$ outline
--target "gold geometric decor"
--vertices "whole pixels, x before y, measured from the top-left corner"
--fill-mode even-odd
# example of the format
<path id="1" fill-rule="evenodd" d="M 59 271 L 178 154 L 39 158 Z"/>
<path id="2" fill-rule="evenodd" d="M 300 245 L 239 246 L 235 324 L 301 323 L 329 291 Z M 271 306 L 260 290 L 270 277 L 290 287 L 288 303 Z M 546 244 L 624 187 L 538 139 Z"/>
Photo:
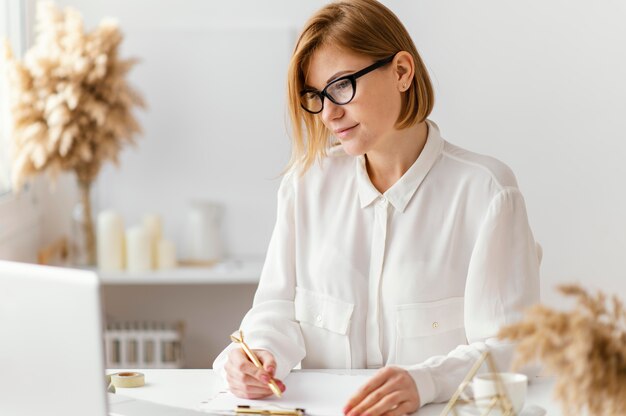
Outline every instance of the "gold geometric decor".
<path id="1" fill-rule="evenodd" d="M 470 370 L 453 395 L 440 415 L 445 416 L 451 415 L 456 416 L 469 413 L 484 416 L 491 415 L 512 416 L 516 415 L 511 401 L 507 394 L 504 384 L 490 352 L 487 351 L 482 354 L 478 360 Z M 476 397 L 472 394 L 467 394 L 467 390 L 480 368 L 486 361 L 489 371 L 493 376 L 496 389 L 496 394 L 486 397 Z"/>

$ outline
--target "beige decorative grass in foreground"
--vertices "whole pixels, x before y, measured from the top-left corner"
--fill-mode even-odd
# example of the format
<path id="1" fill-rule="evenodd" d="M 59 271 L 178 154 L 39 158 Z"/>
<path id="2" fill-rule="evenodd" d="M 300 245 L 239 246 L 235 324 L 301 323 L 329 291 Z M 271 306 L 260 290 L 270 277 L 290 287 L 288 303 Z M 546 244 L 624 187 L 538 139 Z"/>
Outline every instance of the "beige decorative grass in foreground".
<path id="1" fill-rule="evenodd" d="M 626 312 L 622 302 L 615 295 L 609 299 L 601 292 L 593 295 L 577 285 L 566 285 L 558 287 L 561 293 L 576 298 L 576 307 L 570 312 L 557 311 L 542 305 L 536 305 L 528 309 L 522 321 L 503 328 L 498 337 L 517 341 L 516 356 L 514 367 L 519 368 L 522 364 L 541 361 L 549 372 L 556 377 L 555 396 L 561 403 L 564 415 L 579 415 L 587 411 L 589 415 L 626 415 Z"/>

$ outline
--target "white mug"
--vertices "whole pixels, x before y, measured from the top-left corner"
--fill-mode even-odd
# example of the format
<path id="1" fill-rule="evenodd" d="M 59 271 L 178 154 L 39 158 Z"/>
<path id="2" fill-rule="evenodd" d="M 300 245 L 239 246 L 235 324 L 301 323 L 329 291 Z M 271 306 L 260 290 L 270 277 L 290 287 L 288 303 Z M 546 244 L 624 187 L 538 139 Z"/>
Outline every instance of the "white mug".
<path id="1" fill-rule="evenodd" d="M 527 392 L 528 379 L 526 375 L 518 373 L 511 373 L 501 372 L 503 373 L 488 373 L 476 375 L 473 380 L 472 387 L 475 401 L 479 408 L 483 409 L 487 408 L 490 402 L 490 398 L 498 394 L 496 386 L 496 374 L 499 376 L 503 386 L 512 404 L 515 414 L 519 414 L 523 407 Z M 501 413 L 498 407 L 495 407 L 489 415 L 500 415 Z"/>

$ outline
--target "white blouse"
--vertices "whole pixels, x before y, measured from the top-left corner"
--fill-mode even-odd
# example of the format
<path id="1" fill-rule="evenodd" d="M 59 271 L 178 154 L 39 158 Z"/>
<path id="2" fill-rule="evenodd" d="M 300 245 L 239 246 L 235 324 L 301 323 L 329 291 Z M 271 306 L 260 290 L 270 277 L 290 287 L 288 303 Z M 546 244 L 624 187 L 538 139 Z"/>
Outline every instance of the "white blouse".
<path id="1" fill-rule="evenodd" d="M 370 182 L 363 157 L 347 156 L 338 145 L 321 164 L 314 165 L 305 175 L 289 174 L 284 177 L 278 193 L 277 220 L 252 308 L 243 319 L 241 326 L 250 347 L 272 351 L 277 361 L 277 378 L 283 378 L 299 363 L 305 368 L 377 368 L 394 364 L 406 368 L 415 380 L 423 404 L 448 400 L 487 344 L 506 366 L 513 346 L 496 342 L 494 338 L 500 326 L 518 320 L 524 308 L 539 301 L 539 255 L 528 221 L 524 200 L 511 170 L 498 160 L 464 150 L 443 140 L 435 123 L 428 120 L 428 138 L 422 153 L 400 180 L 382 195 Z M 216 358 L 214 368 L 222 371 L 232 344 Z"/>

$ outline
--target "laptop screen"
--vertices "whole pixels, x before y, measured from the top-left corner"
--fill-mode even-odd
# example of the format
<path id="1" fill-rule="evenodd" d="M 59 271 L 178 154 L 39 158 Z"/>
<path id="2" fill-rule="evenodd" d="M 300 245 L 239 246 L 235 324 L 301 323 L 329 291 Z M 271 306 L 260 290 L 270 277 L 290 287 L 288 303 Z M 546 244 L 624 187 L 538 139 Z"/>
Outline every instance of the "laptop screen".
<path id="1" fill-rule="evenodd" d="M 0 384 L 0 415 L 78 415 L 103 416 L 107 414 L 102 315 L 101 310 L 99 282 L 95 272 L 0 261 Z"/>

